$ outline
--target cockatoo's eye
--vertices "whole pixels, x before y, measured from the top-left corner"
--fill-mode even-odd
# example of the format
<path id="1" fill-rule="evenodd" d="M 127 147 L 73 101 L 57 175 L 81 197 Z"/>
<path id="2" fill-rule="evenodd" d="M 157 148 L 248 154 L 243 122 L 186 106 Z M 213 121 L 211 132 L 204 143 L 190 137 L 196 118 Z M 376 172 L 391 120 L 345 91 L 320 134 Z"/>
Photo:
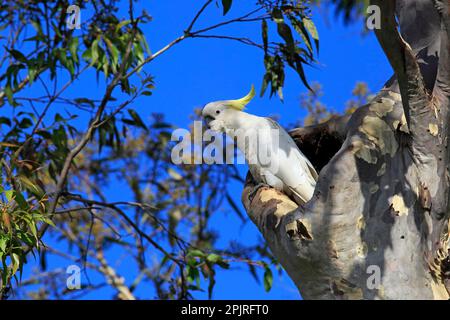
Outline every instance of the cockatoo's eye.
<path id="1" fill-rule="evenodd" d="M 216 110 L 216 114 L 220 114 L 220 110 Z"/>

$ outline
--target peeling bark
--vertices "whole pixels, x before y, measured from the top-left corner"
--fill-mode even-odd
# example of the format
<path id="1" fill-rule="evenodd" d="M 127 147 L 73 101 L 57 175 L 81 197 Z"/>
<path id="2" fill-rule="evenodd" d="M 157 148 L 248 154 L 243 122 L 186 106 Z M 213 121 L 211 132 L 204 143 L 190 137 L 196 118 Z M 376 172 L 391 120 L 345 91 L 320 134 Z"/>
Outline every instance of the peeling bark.
<path id="1" fill-rule="evenodd" d="M 258 227 L 275 255 L 306 299 L 449 299 L 450 282 L 449 209 L 450 204 L 449 181 L 449 86 L 449 0 L 427 0 L 392 1 L 372 0 L 382 8 L 382 29 L 377 31 L 377 36 L 396 74 L 369 104 L 360 108 L 350 117 L 336 118 L 319 126 L 296 129 L 290 132 L 300 148 L 320 171 L 319 179 L 312 199 L 300 208 L 285 195 L 268 187 L 258 188 L 248 175 L 242 200 L 250 218 Z M 401 35 L 397 29 L 394 15 L 396 11 L 399 16 Z M 380 278 L 376 279 L 375 271 L 380 270 Z M 411 16 L 411 7 L 418 12 Z M 414 31 L 418 26 L 422 32 Z"/>

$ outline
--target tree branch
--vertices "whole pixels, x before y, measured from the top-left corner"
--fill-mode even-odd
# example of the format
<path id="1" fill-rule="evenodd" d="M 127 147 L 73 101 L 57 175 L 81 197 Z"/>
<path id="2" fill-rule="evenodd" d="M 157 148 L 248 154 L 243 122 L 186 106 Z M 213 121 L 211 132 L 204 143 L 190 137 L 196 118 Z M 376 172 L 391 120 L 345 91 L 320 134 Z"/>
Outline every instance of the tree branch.
<path id="1" fill-rule="evenodd" d="M 203 12 L 212 2 L 212 0 L 209 0 L 205 2 L 205 3 L 202 7 L 197 13 L 192 21 L 188 27 L 185 31 L 185 34 L 189 34 L 197 21 Z"/>
<path id="2" fill-rule="evenodd" d="M 196 35 L 202 33 L 227 25 L 237 22 L 250 22 L 260 20 L 264 18 L 265 17 L 252 18 L 248 19 L 250 16 L 258 12 L 264 8 L 260 7 L 240 17 L 232 19 L 213 25 L 209 27 L 194 31 L 194 32 L 190 33 Z"/>
<path id="3" fill-rule="evenodd" d="M 80 202 L 84 203 L 88 205 L 95 205 L 100 206 L 111 209 L 117 212 L 138 234 L 149 242 L 153 246 L 162 253 L 174 262 L 179 265 L 184 263 L 183 261 L 175 257 L 168 252 L 150 237 L 139 228 L 127 215 L 124 211 L 119 208 L 118 205 L 131 205 L 136 206 L 136 204 L 131 202 L 123 202 L 107 203 L 99 201 L 81 198 L 82 197 L 76 197 L 69 195 L 67 195 L 68 198 L 74 201 Z"/>
<path id="4" fill-rule="evenodd" d="M 425 133 L 419 128 L 423 127 L 419 123 L 423 117 L 417 118 L 421 114 L 431 114 L 432 110 L 428 107 L 429 97 L 427 93 L 423 77 L 421 73 L 420 68 L 412 48 L 402 38 L 397 28 L 397 24 L 395 18 L 396 1 L 371 0 L 371 4 L 380 7 L 381 11 L 381 28 L 375 30 L 376 36 L 397 76 L 403 103 L 406 119 L 410 129 L 411 134 L 419 136 Z"/>
<path id="5" fill-rule="evenodd" d="M 190 38 L 197 38 L 222 39 L 235 41 L 248 45 L 256 47 L 260 49 L 264 50 L 264 46 L 255 42 L 248 38 L 219 35 L 208 35 L 194 34 L 190 36 L 192 37 Z"/>
<path id="6" fill-rule="evenodd" d="M 447 100 L 450 95 L 450 39 L 449 41 L 450 33 L 450 6 L 449 1 L 443 0 L 434 0 L 434 3 L 440 15 L 441 19 L 441 46 L 440 51 L 438 73 L 436 83 L 439 89 L 447 95 Z"/>
<path id="7" fill-rule="evenodd" d="M 136 300 L 129 287 L 125 285 L 123 277 L 119 276 L 116 272 L 107 262 L 103 254 L 103 251 L 99 248 L 97 251 L 96 257 L 100 264 L 100 272 L 103 273 L 107 280 L 107 282 L 119 292 L 118 297 L 122 300 Z"/>

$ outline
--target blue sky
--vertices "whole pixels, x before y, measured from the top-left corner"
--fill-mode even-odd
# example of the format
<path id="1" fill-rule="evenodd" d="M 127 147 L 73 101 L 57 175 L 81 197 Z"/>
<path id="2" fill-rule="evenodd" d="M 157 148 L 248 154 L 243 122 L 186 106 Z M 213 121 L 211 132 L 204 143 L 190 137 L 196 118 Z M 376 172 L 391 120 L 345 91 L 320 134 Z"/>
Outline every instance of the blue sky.
<path id="1" fill-rule="evenodd" d="M 167 121 L 186 129 L 190 122 L 189 116 L 194 109 L 214 100 L 239 98 L 248 92 L 253 83 L 259 91 L 264 70 L 262 53 L 255 48 L 224 40 L 200 39 L 189 39 L 174 47 L 145 67 L 146 71 L 155 76 L 156 87 L 152 96 L 139 98 L 132 107 L 146 120 L 154 112 L 164 112 Z M 318 57 L 319 64 L 313 68 L 306 67 L 308 82 L 321 82 L 325 94 L 321 102 L 338 111 L 342 110 L 356 82 L 365 80 L 373 92 L 378 91 L 391 74 L 391 70 L 373 34 L 361 36 L 362 24 L 345 25 L 334 17 L 333 10 L 327 12 L 315 10 L 313 17 L 320 34 L 320 53 Z M 199 6 L 199 1 L 174 0 L 170 1 L 145 1 L 145 9 L 153 16 L 153 20 L 144 28 L 151 50 L 155 52 L 180 35 L 189 23 Z M 232 270 L 219 272 L 213 298 L 218 299 L 299 299 L 298 290 L 286 275 L 279 277 L 275 272 L 273 289 L 267 294 L 242 266 L 232 264 Z M 307 91 L 295 73 L 288 70 L 284 92 L 284 104 L 275 97 L 270 100 L 267 93 L 263 98 L 256 97 L 249 106 L 248 111 L 258 115 L 278 115 L 282 125 L 287 125 L 305 116 L 305 111 L 299 107 L 300 94 Z M 248 243 L 262 241 L 259 233 L 250 221 L 242 227 L 239 220 L 226 205 L 211 221 L 212 226 L 220 226 L 221 234 L 218 246 L 223 248 L 231 240 Z M 234 35 L 245 35 L 256 39 L 260 38 L 260 23 L 246 23 L 224 28 L 215 33 Z M 104 87 L 101 80 L 96 86 L 93 82 L 79 82 L 68 92 L 66 96 L 98 96 Z M 221 8 L 211 6 L 198 22 L 199 29 L 223 20 Z M 253 1 L 236 1 L 228 16 L 236 17 L 252 8 Z M 127 279 L 133 275 L 124 259 L 116 268 Z M 242 186 L 234 182 L 230 187 L 230 192 L 239 204 Z M 67 261 L 57 258 L 50 260 L 50 268 L 67 268 Z M 116 187 L 108 193 L 111 198 L 121 200 L 127 197 Z M 103 290 L 97 294 L 87 297 L 107 299 L 111 297 L 111 291 Z M 137 291 L 147 297 L 152 298 L 151 290 L 145 286 Z M 82 128 L 86 126 L 87 118 L 79 118 L 76 123 Z M 136 12 L 140 11 L 144 2 L 140 2 L 136 7 Z M 200 293 L 197 298 L 207 298 L 206 294 Z M 241 166 L 240 170 L 244 175 L 247 167 Z M 49 241 L 50 246 L 59 244 Z"/>

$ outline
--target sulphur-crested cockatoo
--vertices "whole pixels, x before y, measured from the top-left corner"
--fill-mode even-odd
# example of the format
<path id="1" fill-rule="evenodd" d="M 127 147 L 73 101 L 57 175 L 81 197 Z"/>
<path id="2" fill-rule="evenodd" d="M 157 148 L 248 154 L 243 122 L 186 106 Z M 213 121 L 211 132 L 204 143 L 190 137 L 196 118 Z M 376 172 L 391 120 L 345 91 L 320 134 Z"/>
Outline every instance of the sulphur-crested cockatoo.
<path id="1" fill-rule="evenodd" d="M 269 185 L 278 190 L 282 191 L 297 203 L 301 205 L 310 200 L 313 194 L 318 174 L 310 162 L 299 149 L 289 134 L 276 122 L 270 118 L 260 117 L 244 112 L 245 107 L 256 94 L 252 85 L 251 91 L 243 98 L 236 100 L 227 100 L 208 103 L 202 110 L 202 115 L 211 130 L 225 133 L 237 142 L 238 147 L 244 155 L 252 175 L 256 182 Z"/>

